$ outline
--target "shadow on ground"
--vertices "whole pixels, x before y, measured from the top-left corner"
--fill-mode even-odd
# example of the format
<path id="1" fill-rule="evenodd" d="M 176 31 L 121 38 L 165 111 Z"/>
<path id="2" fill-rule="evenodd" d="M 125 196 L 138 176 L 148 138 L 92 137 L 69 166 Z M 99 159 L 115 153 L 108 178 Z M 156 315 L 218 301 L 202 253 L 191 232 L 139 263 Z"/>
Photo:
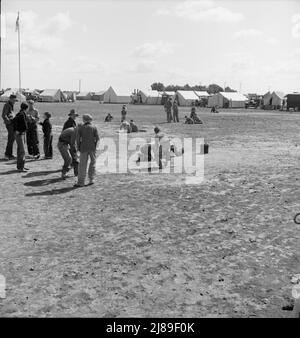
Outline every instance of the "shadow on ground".
<path id="1" fill-rule="evenodd" d="M 69 187 L 58 189 L 53 189 L 48 191 L 44 191 L 40 192 L 32 193 L 25 194 L 26 197 L 42 196 L 46 196 L 57 195 L 69 192 L 73 190 L 77 189 L 79 188 L 75 187 L 71 186 L 73 187 Z"/>

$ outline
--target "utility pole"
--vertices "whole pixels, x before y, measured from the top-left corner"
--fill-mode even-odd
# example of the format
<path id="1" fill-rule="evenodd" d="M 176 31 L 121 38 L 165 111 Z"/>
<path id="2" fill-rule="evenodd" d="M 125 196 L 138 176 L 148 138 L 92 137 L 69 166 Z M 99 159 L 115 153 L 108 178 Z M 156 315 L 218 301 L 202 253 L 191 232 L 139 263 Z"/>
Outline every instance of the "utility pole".
<path id="1" fill-rule="evenodd" d="M 79 79 L 79 94 L 81 91 L 81 79 Z"/>

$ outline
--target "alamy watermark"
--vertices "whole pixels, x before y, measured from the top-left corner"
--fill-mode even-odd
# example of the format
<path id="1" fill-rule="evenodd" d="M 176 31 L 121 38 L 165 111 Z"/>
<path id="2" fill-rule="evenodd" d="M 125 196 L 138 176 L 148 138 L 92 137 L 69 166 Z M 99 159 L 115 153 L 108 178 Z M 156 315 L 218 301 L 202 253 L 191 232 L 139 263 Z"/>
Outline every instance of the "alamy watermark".
<path id="1" fill-rule="evenodd" d="M 96 169 L 99 174 L 124 174 L 128 173 L 135 174 L 139 174 L 143 173 L 148 174 L 158 173 L 165 174 L 184 174 L 187 185 L 201 183 L 204 178 L 204 155 L 205 144 L 203 138 L 188 138 L 178 137 L 170 138 L 165 136 L 148 139 L 140 137 L 128 138 L 127 133 L 120 133 L 118 139 L 111 137 L 107 137 L 101 138 L 98 148 L 99 154 L 96 164 Z"/>

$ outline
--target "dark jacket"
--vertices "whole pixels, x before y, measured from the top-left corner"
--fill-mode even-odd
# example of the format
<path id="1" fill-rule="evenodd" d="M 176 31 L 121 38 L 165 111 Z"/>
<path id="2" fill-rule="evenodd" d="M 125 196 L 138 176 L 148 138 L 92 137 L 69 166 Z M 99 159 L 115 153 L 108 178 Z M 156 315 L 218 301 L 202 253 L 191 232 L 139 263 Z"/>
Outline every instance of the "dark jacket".
<path id="1" fill-rule="evenodd" d="M 49 137 L 52 133 L 52 125 L 48 117 L 47 119 L 46 119 L 41 123 L 40 124 L 42 125 L 42 129 L 44 134 L 44 137 Z"/>
<path id="2" fill-rule="evenodd" d="M 20 133 L 25 133 L 28 128 L 27 121 L 27 117 L 25 112 L 24 111 L 20 111 L 14 118 L 13 121 L 14 131 L 16 131 Z"/>
<path id="3" fill-rule="evenodd" d="M 6 125 L 11 123 L 12 119 L 14 118 L 13 109 L 14 108 L 12 103 L 9 101 L 4 104 L 2 112 L 2 117 Z"/>
<path id="4" fill-rule="evenodd" d="M 76 130 L 72 127 L 73 128 L 68 128 L 62 131 L 62 132 L 59 137 L 59 142 L 69 145 L 72 151 L 75 152 L 77 151 L 76 146 L 76 134 L 77 136 Z"/>
<path id="5" fill-rule="evenodd" d="M 77 139 L 78 150 L 81 152 L 92 152 L 96 151 L 96 147 L 97 143 L 99 140 L 99 136 L 97 128 L 89 122 L 87 122 L 80 126 L 78 130 Z"/>
<path id="6" fill-rule="evenodd" d="M 70 117 L 69 117 L 67 121 L 64 123 L 63 130 L 65 130 L 65 129 L 73 127 L 74 129 L 76 126 L 76 121 Z"/>

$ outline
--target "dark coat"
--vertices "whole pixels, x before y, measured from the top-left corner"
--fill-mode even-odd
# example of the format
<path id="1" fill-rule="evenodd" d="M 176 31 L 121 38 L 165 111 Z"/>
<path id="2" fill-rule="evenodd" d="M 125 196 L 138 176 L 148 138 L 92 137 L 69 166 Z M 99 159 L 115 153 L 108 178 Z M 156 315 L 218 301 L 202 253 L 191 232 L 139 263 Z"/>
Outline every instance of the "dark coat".
<path id="1" fill-rule="evenodd" d="M 63 130 L 67 129 L 68 128 L 74 127 L 75 129 L 76 125 L 76 121 L 70 117 L 69 117 L 67 121 L 64 123 Z"/>
<path id="2" fill-rule="evenodd" d="M 20 133 L 24 133 L 28 129 L 27 118 L 26 114 L 24 111 L 20 111 L 14 118 L 13 121 L 14 131 L 16 131 Z"/>

